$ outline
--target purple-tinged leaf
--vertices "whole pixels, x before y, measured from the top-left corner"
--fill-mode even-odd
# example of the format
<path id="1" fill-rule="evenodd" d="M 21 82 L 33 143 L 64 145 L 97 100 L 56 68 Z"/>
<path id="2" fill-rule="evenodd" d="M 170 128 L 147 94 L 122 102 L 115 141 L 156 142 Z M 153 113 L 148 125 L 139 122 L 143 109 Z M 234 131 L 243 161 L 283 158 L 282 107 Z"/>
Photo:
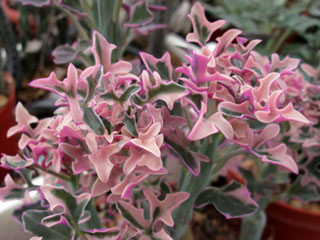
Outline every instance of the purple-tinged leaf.
<path id="1" fill-rule="evenodd" d="M 138 229 L 143 230 L 147 228 L 151 223 L 151 220 L 145 220 L 144 215 L 144 209 L 141 208 L 139 209 L 124 201 L 118 201 L 117 206 L 118 209 L 124 219 L 133 226 L 137 228 Z"/>
<path id="2" fill-rule="evenodd" d="M 61 187 L 57 187 L 49 185 L 47 185 L 47 184 L 40 187 L 41 192 L 44 194 L 45 199 L 49 202 L 51 212 L 52 211 L 53 211 L 58 207 L 63 209 L 63 213 L 71 218 L 73 222 L 77 224 L 81 221 L 84 214 L 85 207 L 86 207 L 91 197 L 92 196 L 88 193 L 82 193 L 81 195 L 75 196 L 74 196 L 65 189 Z"/>
<path id="3" fill-rule="evenodd" d="M 0 188 L 0 200 L 2 201 L 6 199 L 15 192 L 21 191 L 23 190 L 22 186 L 19 185 L 14 182 L 10 175 L 11 174 L 7 174 L 4 180 L 5 186 Z"/>
<path id="4" fill-rule="evenodd" d="M 36 79 L 30 82 L 30 83 L 27 85 L 35 88 L 39 88 L 47 90 L 56 94 L 60 96 L 64 96 L 65 91 L 65 87 L 62 81 L 58 80 L 56 75 L 53 71 L 47 78 L 42 78 Z"/>
<path id="5" fill-rule="evenodd" d="M 115 239 L 119 239 L 117 238 L 116 238 L 119 234 L 120 233 L 119 228 L 115 227 L 114 228 L 100 229 L 86 230 L 84 231 L 89 238 L 89 240 L 94 240 L 105 239 L 110 240 Z"/>
<path id="6" fill-rule="evenodd" d="M 35 117 L 29 114 L 29 112 L 25 109 L 21 103 L 22 102 L 18 102 L 18 103 L 15 110 L 15 119 L 17 123 L 17 125 L 10 128 L 7 133 L 7 137 L 10 137 L 18 133 L 29 133 L 30 129 L 31 129 L 30 125 L 33 123 L 37 123 L 38 121 L 39 120 Z"/>
<path id="7" fill-rule="evenodd" d="M 99 178 L 102 182 L 107 182 L 109 179 L 110 174 L 114 166 L 110 159 L 110 156 L 120 151 L 121 149 L 117 143 L 113 143 L 115 144 L 105 145 L 101 146 L 99 152 L 92 154 L 88 155 L 89 159 L 94 166 Z"/>
<path id="8" fill-rule="evenodd" d="M 83 5 L 77 0 L 58 0 L 58 5 L 62 6 L 61 7 L 69 9 L 71 11 L 83 16 L 87 15 L 84 11 L 83 13 L 83 9 L 81 5 Z"/>
<path id="9" fill-rule="evenodd" d="M 83 114 L 80 105 L 77 94 L 78 74 L 76 69 L 73 64 L 70 63 L 68 69 L 67 73 L 67 77 L 64 81 L 65 85 L 66 97 L 68 100 L 71 115 L 76 124 L 78 124 L 82 123 Z"/>
<path id="10" fill-rule="evenodd" d="M 255 114 L 256 118 L 261 122 L 266 123 L 276 122 L 289 121 L 294 121 L 303 123 L 308 124 L 310 124 L 310 121 L 306 119 L 303 114 L 302 114 L 294 109 L 293 105 L 291 102 L 287 105 L 284 107 L 280 109 L 278 107 L 278 103 L 280 98 L 283 93 L 283 91 L 279 90 L 273 92 L 270 96 L 268 100 L 268 109 L 264 111 L 263 110 L 259 111 L 256 111 Z"/>
<path id="11" fill-rule="evenodd" d="M 160 132 L 161 128 L 161 124 L 157 122 L 153 124 L 152 124 L 149 129 L 145 132 L 139 132 L 138 134 L 138 138 L 131 139 L 130 142 L 136 146 L 145 150 L 149 152 L 158 157 L 162 156 L 161 155 L 160 147 L 161 147 L 163 141 L 163 136 Z M 159 141 L 158 138 L 162 138 L 162 140 L 160 146 L 158 144 Z"/>
<path id="12" fill-rule="evenodd" d="M 23 4 L 24 5 L 32 5 L 36 7 L 42 7 L 47 6 L 51 4 L 53 0 L 9 0 L 12 2 L 18 2 Z"/>
<path id="13" fill-rule="evenodd" d="M 172 227 L 174 226 L 174 222 L 172 217 L 172 213 L 180 204 L 184 202 L 189 198 L 190 194 L 186 192 L 178 192 L 166 195 L 165 199 L 161 201 L 157 197 L 151 190 L 147 189 L 143 189 L 143 192 L 149 203 L 150 207 L 150 219 L 154 220 L 153 221 L 153 222 L 160 221 L 167 225 L 168 226 Z"/>
<path id="14" fill-rule="evenodd" d="M 171 58 L 169 53 L 167 51 L 162 57 L 158 59 L 151 55 L 147 53 L 140 53 L 140 56 L 144 64 L 151 74 L 152 73 L 155 71 L 159 73 L 160 77 L 164 80 L 173 80 L 172 77 L 172 73 L 173 69 L 171 63 Z"/>
<path id="15" fill-rule="evenodd" d="M 129 62 L 121 61 L 118 62 L 112 65 L 111 59 L 112 55 L 112 51 L 116 48 L 116 45 L 108 43 L 106 39 L 99 32 L 95 31 L 93 33 L 93 44 L 91 49 L 90 49 L 94 56 L 95 62 L 97 64 L 103 65 L 104 69 L 104 73 L 111 71 L 113 75 L 119 72 L 123 72 L 127 73 L 131 71 L 132 67 L 132 66 Z"/>
<path id="16" fill-rule="evenodd" d="M 221 36 L 222 37 L 217 38 L 218 43 L 214 51 L 214 56 L 218 56 L 228 48 L 232 42 L 233 41 L 235 40 L 237 36 L 241 34 L 241 31 L 236 29 L 230 29 Z"/>
<path id="17" fill-rule="evenodd" d="M 199 140 L 216 133 L 220 131 L 224 134 L 227 139 L 232 139 L 233 137 L 233 130 L 231 124 L 225 119 L 223 117 L 221 112 L 217 112 L 209 117 L 208 119 L 204 119 L 203 115 L 207 112 L 207 108 L 204 102 L 201 102 L 201 109 L 200 114 L 197 121 L 188 136 L 188 139 L 193 140 Z"/>
<path id="18" fill-rule="evenodd" d="M 222 20 L 220 20 L 213 22 L 209 22 L 206 18 L 204 9 L 198 1 L 193 7 L 192 6 L 191 12 L 188 16 L 190 19 L 192 23 L 193 27 L 193 32 L 188 34 L 186 38 L 187 42 L 193 42 L 197 43 L 201 46 L 204 46 L 210 39 L 210 38 L 214 32 L 224 25 L 226 21 Z"/>
<path id="19" fill-rule="evenodd" d="M 237 182 L 234 181 L 229 184 L 223 188 L 209 187 L 200 193 L 195 202 L 196 206 L 200 207 L 209 204 L 213 204 L 218 211 L 224 215 L 227 219 L 234 218 L 250 216 L 254 214 L 258 209 L 258 204 L 250 197 L 250 193 L 246 187 Z"/>
<path id="20" fill-rule="evenodd" d="M 55 48 L 51 53 L 54 58 L 53 60 L 55 64 L 64 64 L 69 63 L 76 59 L 81 52 L 85 50 L 91 46 L 91 42 L 85 41 L 81 41 L 77 42 L 71 46 L 69 44 L 61 45 Z"/>
<path id="21" fill-rule="evenodd" d="M 297 165 L 294 159 L 288 154 L 287 153 L 287 147 L 285 144 L 281 144 L 275 147 L 261 150 L 253 150 L 253 152 L 256 156 L 260 158 L 262 162 L 266 162 L 277 165 L 282 166 L 288 169 L 294 173 L 296 174 L 300 173 Z"/>

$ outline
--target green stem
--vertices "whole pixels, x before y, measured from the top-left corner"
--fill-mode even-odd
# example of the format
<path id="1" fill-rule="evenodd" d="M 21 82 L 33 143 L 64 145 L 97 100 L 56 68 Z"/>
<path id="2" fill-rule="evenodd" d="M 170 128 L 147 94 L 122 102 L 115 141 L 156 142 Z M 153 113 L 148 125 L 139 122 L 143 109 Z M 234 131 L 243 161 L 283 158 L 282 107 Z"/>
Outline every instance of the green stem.
<path id="1" fill-rule="evenodd" d="M 38 165 L 33 165 L 32 167 L 36 169 L 38 169 L 52 175 L 64 180 L 69 181 L 70 181 L 70 177 L 66 176 L 68 175 L 62 174 L 64 175 L 60 174 L 59 174 L 48 169 L 46 169 Z"/>
<path id="2" fill-rule="evenodd" d="M 68 10 L 67 9 L 60 6 L 56 4 L 55 6 L 60 10 L 66 14 L 72 21 L 75 25 L 82 39 L 87 40 L 89 40 L 89 38 L 86 31 L 81 25 L 77 18 Z"/>
<path id="3" fill-rule="evenodd" d="M 203 152 L 210 158 L 210 162 L 207 163 L 203 162 L 201 164 L 201 171 L 199 176 L 195 177 L 188 171 L 184 177 L 183 182 L 179 191 L 188 192 L 190 193 L 190 197 L 176 209 L 173 213 L 173 217 L 175 224 L 175 228 L 173 231 L 174 239 L 179 239 L 185 235 L 188 226 L 191 220 L 193 211 L 192 210 L 196 199 L 199 194 L 204 188 L 208 186 L 210 182 L 210 178 L 213 164 L 212 164 L 216 154 L 216 150 L 218 142 L 218 134 L 213 135 L 213 136 L 213 142 L 211 142 Z"/>
<path id="4" fill-rule="evenodd" d="M 94 65 L 92 61 L 89 57 L 82 53 L 79 55 L 80 62 L 81 61 L 84 65 L 86 67 L 92 66 Z"/>
<path id="5" fill-rule="evenodd" d="M 238 149 L 236 150 L 231 152 L 227 154 L 216 159 L 215 159 L 214 163 L 216 163 L 212 171 L 213 178 L 214 177 L 218 174 L 222 167 L 226 164 L 229 159 L 238 155 L 247 153 L 248 152 L 244 149 Z"/>
<path id="6" fill-rule="evenodd" d="M 82 232 L 77 223 L 74 223 L 73 225 L 74 229 L 78 235 L 79 235 L 80 239 L 84 240 L 88 240 L 89 239 L 85 236 L 84 232 Z"/>
<path id="7" fill-rule="evenodd" d="M 286 40 L 291 33 L 292 31 L 290 29 L 286 29 L 282 31 L 281 31 L 279 35 L 277 36 L 273 42 L 273 43 L 270 49 L 271 53 L 273 53 L 278 52 L 280 48 Z"/>
<path id="8" fill-rule="evenodd" d="M 190 130 L 191 131 L 193 127 L 193 124 L 189 113 L 187 109 L 185 108 L 183 108 L 183 111 L 187 121 L 188 126 Z M 201 146 L 200 142 L 198 141 L 194 141 L 195 144 L 198 150 L 200 150 Z"/>
<path id="9" fill-rule="evenodd" d="M 116 23 L 118 20 L 121 8 L 122 2 L 122 0 L 115 0 L 115 3 L 113 13 L 113 19 L 112 17 L 113 23 Z"/>

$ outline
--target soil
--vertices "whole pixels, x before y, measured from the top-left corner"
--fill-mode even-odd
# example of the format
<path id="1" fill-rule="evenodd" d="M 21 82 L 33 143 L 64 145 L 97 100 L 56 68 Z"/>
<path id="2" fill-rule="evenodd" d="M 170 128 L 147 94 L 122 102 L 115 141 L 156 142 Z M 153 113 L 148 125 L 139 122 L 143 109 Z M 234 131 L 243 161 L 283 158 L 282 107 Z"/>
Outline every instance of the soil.
<path id="1" fill-rule="evenodd" d="M 213 207 L 215 206 L 208 206 L 201 212 L 195 212 L 193 220 L 191 224 L 192 225 L 193 239 L 196 240 L 234 240 L 238 239 L 238 234 L 240 226 L 240 220 L 236 219 L 228 220 Z"/>

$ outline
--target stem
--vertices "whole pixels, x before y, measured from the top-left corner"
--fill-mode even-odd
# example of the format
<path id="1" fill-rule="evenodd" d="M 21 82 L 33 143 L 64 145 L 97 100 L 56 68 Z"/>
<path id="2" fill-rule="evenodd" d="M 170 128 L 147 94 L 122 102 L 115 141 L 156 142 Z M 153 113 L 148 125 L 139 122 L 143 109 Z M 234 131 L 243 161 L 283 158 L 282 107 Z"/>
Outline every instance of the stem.
<path id="1" fill-rule="evenodd" d="M 83 63 L 85 67 L 88 67 L 94 65 L 92 61 L 89 57 L 82 53 L 80 54 L 79 55 L 79 60 Z"/>
<path id="2" fill-rule="evenodd" d="M 193 127 L 193 124 L 189 113 L 187 109 L 185 108 L 183 108 L 183 111 L 187 121 L 187 123 L 191 132 L 192 129 Z M 195 144 L 198 150 L 200 150 L 201 146 L 200 142 L 198 141 L 194 141 Z"/>
<path id="3" fill-rule="evenodd" d="M 113 23 L 116 23 L 118 20 L 121 8 L 122 2 L 122 0 L 115 0 L 115 3 L 113 11 L 113 19 L 112 17 Z"/>
<path id="4" fill-rule="evenodd" d="M 74 223 L 73 225 L 74 229 L 78 235 L 79 235 L 80 239 L 84 240 L 88 240 L 88 239 L 83 232 L 82 232 L 77 223 Z"/>
<path id="5" fill-rule="evenodd" d="M 64 174 L 62 175 L 48 169 L 46 169 L 38 165 L 33 165 L 32 167 L 36 169 L 38 169 L 52 175 L 64 180 L 69 181 L 70 181 L 70 177 L 68 177 L 68 176 Z"/>
<path id="6" fill-rule="evenodd" d="M 193 211 L 192 210 L 196 199 L 200 192 L 206 187 L 207 187 L 210 182 L 210 178 L 212 171 L 213 161 L 215 157 L 219 134 L 215 134 L 213 137 L 213 142 L 208 145 L 207 149 L 202 151 L 210 158 L 210 162 L 207 163 L 203 162 L 201 164 L 201 171 L 199 176 L 195 177 L 188 171 L 184 177 L 183 182 L 179 191 L 190 192 L 190 197 L 176 209 L 173 213 L 173 217 L 175 224 L 175 228 L 173 231 L 174 239 L 179 239 L 185 235 L 188 226 L 191 220 Z"/>
<path id="7" fill-rule="evenodd" d="M 216 159 L 215 159 L 214 163 L 216 163 L 216 164 L 212 171 L 212 175 L 215 177 L 219 172 L 224 165 L 226 164 L 229 159 L 238 155 L 247 153 L 248 152 L 244 149 L 238 149 L 234 151 L 227 154 Z"/>
<path id="8" fill-rule="evenodd" d="M 82 39 L 87 40 L 89 40 L 89 38 L 85 29 L 83 28 L 78 20 L 69 10 L 60 6 L 56 4 L 55 3 L 55 7 L 56 7 L 67 15 L 72 21 L 75 25 Z"/>
<path id="9" fill-rule="evenodd" d="M 273 52 L 278 52 L 280 48 L 291 33 L 292 31 L 290 29 L 286 29 L 282 31 L 281 31 L 279 35 L 277 36 L 273 42 L 272 46 L 271 46 L 270 50 L 273 54 Z"/>

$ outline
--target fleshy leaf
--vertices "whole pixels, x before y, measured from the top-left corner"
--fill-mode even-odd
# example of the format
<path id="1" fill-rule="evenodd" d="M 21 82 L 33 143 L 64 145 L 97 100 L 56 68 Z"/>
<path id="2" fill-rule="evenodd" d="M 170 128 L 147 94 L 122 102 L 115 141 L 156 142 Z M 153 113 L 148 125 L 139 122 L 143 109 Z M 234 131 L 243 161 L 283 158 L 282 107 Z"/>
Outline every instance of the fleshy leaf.
<path id="1" fill-rule="evenodd" d="M 95 62 L 96 64 L 100 64 L 103 65 L 104 69 L 104 73 L 106 73 L 110 71 L 114 74 L 118 72 L 130 72 L 132 68 L 131 64 L 129 62 L 121 61 L 118 62 L 114 64 L 113 65 L 111 60 L 113 50 L 116 49 L 116 45 L 109 43 L 103 36 L 103 35 L 96 31 L 94 31 L 93 34 L 93 44 L 91 50 L 94 56 Z"/>
<path id="2" fill-rule="evenodd" d="M 88 193 L 82 193 L 82 194 L 75 197 L 63 188 L 61 187 L 56 187 L 49 185 L 45 185 L 40 188 L 45 197 L 45 198 L 49 203 L 51 212 L 52 211 L 54 211 L 56 207 L 62 207 L 63 209 L 64 214 L 69 218 L 71 218 L 73 222 L 78 223 L 84 214 L 85 207 L 86 207 L 90 199 L 90 194 Z"/>
<path id="3" fill-rule="evenodd" d="M 167 52 L 159 59 L 158 59 L 151 55 L 147 53 L 140 53 L 140 56 L 144 64 L 148 70 L 152 73 L 155 71 L 159 73 L 159 74 L 163 80 L 172 80 L 172 71 L 171 58 L 169 53 Z"/>
<path id="4" fill-rule="evenodd" d="M 256 118 L 261 122 L 266 123 L 276 122 L 289 121 L 295 121 L 307 124 L 310 124 L 310 121 L 306 119 L 303 114 L 294 109 L 293 105 L 291 102 L 283 108 L 279 109 L 277 105 L 280 98 L 283 93 L 283 91 L 279 90 L 278 91 L 274 91 L 271 95 L 268 100 L 268 106 L 269 104 L 268 110 L 264 111 L 256 111 L 255 114 Z"/>
<path id="5" fill-rule="evenodd" d="M 121 150 L 116 142 L 115 144 L 105 145 L 100 148 L 99 152 L 92 154 L 88 155 L 90 162 L 94 165 L 99 178 L 102 182 L 107 182 L 109 179 L 109 177 L 114 165 L 110 160 L 110 156 L 120 151 Z"/>
<path id="6" fill-rule="evenodd" d="M 23 221 L 23 224 L 26 231 L 36 236 L 39 236 L 46 240 L 55 240 L 59 239 L 64 240 L 68 240 L 72 239 L 72 232 L 70 228 L 65 225 L 60 224 L 52 227 L 46 227 L 45 225 L 41 224 L 41 220 L 46 217 L 52 215 L 52 213 L 48 211 L 44 210 L 29 210 L 24 213 L 22 217 Z"/>
<path id="7" fill-rule="evenodd" d="M 172 216 L 172 214 L 173 210 L 177 208 L 178 206 L 189 198 L 190 194 L 186 192 L 178 192 L 166 195 L 165 199 L 161 201 L 157 197 L 151 190 L 147 189 L 143 189 L 143 192 L 149 203 L 150 207 L 150 217 L 153 221 L 157 220 L 160 221 L 169 226 L 172 227 L 174 226 L 174 222 Z"/>
<path id="8" fill-rule="evenodd" d="M 200 46 L 204 46 L 210 39 L 213 33 L 214 32 L 224 25 L 226 21 L 222 20 L 219 20 L 215 22 L 209 22 L 206 18 L 204 9 L 198 1 L 193 7 L 192 6 L 191 12 L 188 16 L 190 19 L 192 23 L 193 27 L 193 33 L 189 33 L 186 38 L 187 41 L 192 42 L 198 43 Z"/>
<path id="9" fill-rule="evenodd" d="M 15 119 L 17 123 L 17 125 L 10 128 L 7 133 L 7 137 L 10 137 L 18 133 L 24 132 L 28 133 L 30 129 L 30 124 L 39 122 L 37 121 L 39 120 L 35 117 L 29 114 L 29 113 L 19 101 L 18 103 L 15 110 Z"/>
<path id="10" fill-rule="evenodd" d="M 18 169 L 25 168 L 33 164 L 33 159 L 28 159 L 30 158 L 25 159 L 20 156 L 17 154 L 14 156 L 10 156 L 3 154 L 3 156 L 1 159 L 2 167 L 4 167 L 10 169 Z"/>
<path id="11" fill-rule="evenodd" d="M 209 162 L 209 158 L 203 154 L 191 151 L 180 146 L 167 138 L 166 137 L 165 141 L 168 145 L 171 152 L 174 156 L 181 160 L 190 172 L 196 177 L 199 175 L 200 171 L 200 166 L 201 162 Z"/>
<path id="12" fill-rule="evenodd" d="M 153 124 L 152 124 L 148 130 L 144 133 L 140 132 L 138 134 L 138 138 L 132 139 L 131 142 L 132 143 L 137 146 L 153 154 L 158 157 L 162 156 L 161 155 L 160 146 L 158 146 L 157 141 L 157 137 L 162 137 L 162 134 L 160 134 L 161 126 L 161 124 L 157 122 Z"/>
<path id="13" fill-rule="evenodd" d="M 91 45 L 91 43 L 87 41 L 80 41 L 71 46 L 67 44 L 56 47 L 52 52 L 52 56 L 54 57 L 54 60 L 53 60 L 55 64 L 64 64 L 72 62 L 73 60 L 77 58 L 78 54 L 85 50 L 86 49 Z"/>
<path id="14" fill-rule="evenodd" d="M 298 198 L 302 201 L 304 202 L 317 201 L 320 199 L 320 194 L 319 196 L 320 190 L 319 186 L 315 186 L 317 185 L 313 183 L 310 183 L 306 185 L 302 185 L 301 182 L 302 176 L 299 176 L 297 180 L 289 187 L 288 191 L 288 195 L 294 197 L 294 198 Z"/>
<path id="15" fill-rule="evenodd" d="M 123 121 L 123 122 L 125 125 L 130 134 L 135 137 L 138 137 L 138 133 L 135 120 L 135 117 L 129 117 L 126 113 L 124 118 Z"/>
<path id="16" fill-rule="evenodd" d="M 138 1 L 137 3 L 132 6 L 130 10 L 131 10 L 130 14 L 131 14 L 129 22 L 124 25 L 127 27 L 140 27 L 145 25 L 149 23 L 153 20 L 154 17 L 152 12 L 150 10 L 147 3 L 144 1 Z"/>
<path id="17" fill-rule="evenodd" d="M 117 228 L 109 228 L 107 229 L 101 229 L 85 230 L 84 232 L 91 237 L 90 240 L 101 239 L 113 239 L 113 237 L 116 237 L 119 233 L 119 229 Z"/>
<path id="18" fill-rule="evenodd" d="M 253 150 L 253 154 L 254 153 L 260 158 L 262 162 L 266 162 L 282 166 L 288 169 L 294 173 L 296 174 L 300 173 L 297 165 L 293 158 L 289 155 L 287 153 L 287 146 L 284 144 L 279 144 L 279 145 L 275 147 L 262 150 Z"/>
<path id="19" fill-rule="evenodd" d="M 207 108 L 205 104 L 206 103 L 201 102 L 201 109 L 200 114 L 196 123 L 195 123 L 193 128 L 189 134 L 188 139 L 193 140 L 199 140 L 216 133 L 220 131 L 224 134 L 227 139 L 232 139 L 233 137 L 233 130 L 231 124 L 223 117 L 221 112 L 218 112 L 212 115 L 207 119 L 204 119 L 203 115 L 207 112 Z"/>
<path id="20" fill-rule="evenodd" d="M 102 121 L 92 108 L 86 107 L 84 107 L 83 110 L 83 120 L 90 128 L 94 133 L 98 135 L 102 135 L 105 133 L 105 129 L 104 125 Z"/>
<path id="21" fill-rule="evenodd" d="M 135 227 L 141 230 L 145 229 L 146 228 L 150 225 L 150 221 L 144 219 L 144 209 L 140 209 L 136 208 L 130 204 L 126 202 L 122 201 L 118 201 L 117 206 L 117 207 L 123 218 Z"/>
<path id="22" fill-rule="evenodd" d="M 250 197 L 250 193 L 245 186 L 237 182 L 234 181 L 229 184 L 223 188 L 209 187 L 200 193 L 200 194 L 196 200 L 196 205 L 200 207 L 209 204 L 213 204 L 219 212 L 223 214 L 227 219 L 234 218 L 249 216 L 254 214 L 258 209 L 258 204 Z"/>
<path id="23" fill-rule="evenodd" d="M 10 0 L 13 2 L 18 2 L 23 4 L 24 5 L 32 5 L 36 7 L 43 7 L 48 5 L 51 4 L 52 0 Z"/>

